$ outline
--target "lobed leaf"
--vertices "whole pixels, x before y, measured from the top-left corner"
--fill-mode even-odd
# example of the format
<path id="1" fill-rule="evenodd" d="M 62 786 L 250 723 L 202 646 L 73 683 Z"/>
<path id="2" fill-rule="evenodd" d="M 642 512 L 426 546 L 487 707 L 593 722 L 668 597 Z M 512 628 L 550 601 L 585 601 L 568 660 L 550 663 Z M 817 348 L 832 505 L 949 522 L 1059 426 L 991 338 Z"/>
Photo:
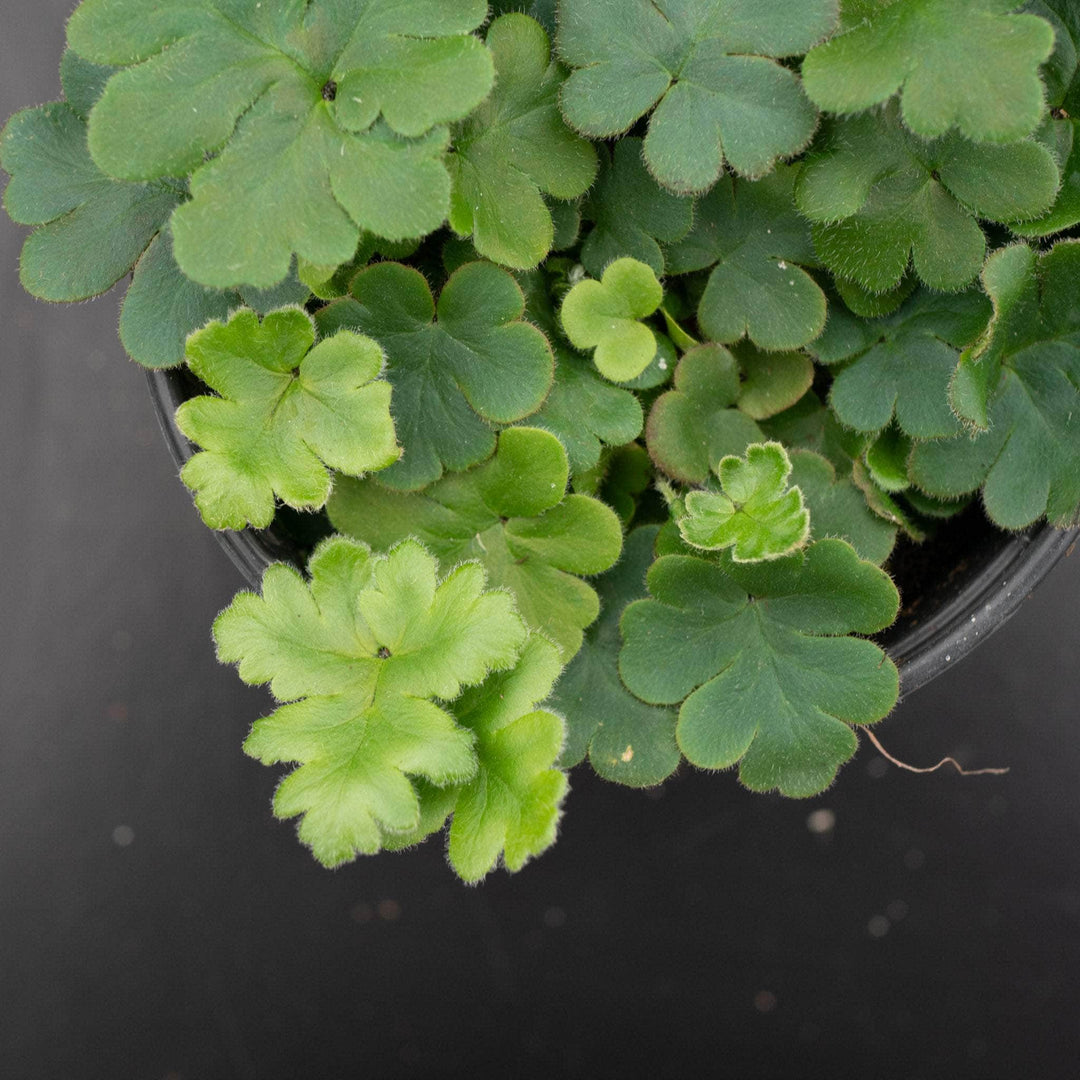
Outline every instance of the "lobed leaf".
<path id="1" fill-rule="evenodd" d="M 439 4 L 402 5 L 394 0 L 318 0 L 303 4 L 280 0 L 238 6 L 221 0 L 167 0 L 148 11 L 143 0 L 84 0 L 68 22 L 68 39 L 75 52 L 95 63 L 120 66 L 89 115 L 89 146 L 94 159 L 107 174 L 132 181 L 191 174 L 191 201 L 178 208 L 172 219 L 177 258 L 187 277 L 210 287 L 269 286 L 284 278 L 294 253 L 317 265 L 338 265 L 350 259 L 362 228 L 393 240 L 422 235 L 440 226 L 448 211 L 450 179 L 443 160 L 449 134 L 442 125 L 465 117 L 489 94 L 494 74 L 490 54 L 471 32 L 487 15 L 483 0 L 452 0 Z"/>
<path id="2" fill-rule="evenodd" d="M 1039 216 L 1052 205 L 1061 179 L 1053 154 L 1037 141 L 1021 141 L 1004 145 L 974 144 L 954 132 L 928 143 L 912 135 L 901 124 L 899 107 L 890 105 L 883 115 L 871 114 L 830 122 L 801 169 L 794 196 L 800 210 L 814 222 L 813 243 L 820 258 L 833 273 L 878 294 L 898 287 L 911 263 L 919 278 L 934 290 L 955 291 L 970 283 L 982 266 L 987 242 L 976 218 L 1012 224 Z"/>
<path id="3" fill-rule="evenodd" d="M 608 265 L 617 259 L 629 257 L 648 265 L 659 278 L 665 273 L 665 263 L 661 243 L 674 243 L 686 235 L 693 223 L 693 200 L 672 193 L 660 187 L 649 173 L 642 156 L 642 140 L 628 136 L 615 143 L 613 151 L 601 150 L 599 176 L 585 203 L 583 217 L 594 224 L 582 246 L 580 258 L 587 272 L 594 278 L 600 278 Z"/>
<path id="4" fill-rule="evenodd" d="M 551 59 L 548 35 L 536 21 L 518 13 L 498 17 L 487 32 L 487 45 L 493 55 L 497 77 L 492 96 L 455 128 L 449 164 L 453 182 L 449 222 L 460 235 L 472 235 L 478 254 L 519 270 L 534 267 L 549 253 L 556 241 L 552 213 L 542 193 L 564 200 L 575 199 L 586 191 L 596 176 L 597 158 L 592 145 L 566 127 L 558 108 L 558 92 L 563 80 L 563 69 Z"/>
<path id="5" fill-rule="evenodd" d="M 1038 69 L 1054 47 L 1054 32 L 1048 21 L 1031 14 L 1009 14 L 1021 5 L 1009 0 L 902 0 L 863 6 L 862 17 L 853 28 L 810 50 L 801 70 L 807 95 L 822 109 L 838 113 L 854 113 L 884 102 L 899 92 L 905 126 L 922 138 L 933 139 L 956 127 L 967 139 L 1002 143 L 1026 137 L 1037 127 L 1044 109 L 1044 95 Z"/>
<path id="6" fill-rule="evenodd" d="M 625 382 L 642 374 L 657 354 L 658 344 L 654 332 L 640 320 L 653 314 L 663 301 L 663 289 L 650 267 L 632 258 L 621 258 L 607 266 L 600 281 L 588 279 L 578 282 L 565 297 L 560 313 L 563 326 L 571 343 L 579 349 L 593 349 L 596 366 L 605 377 L 617 382 Z"/>
<path id="7" fill-rule="evenodd" d="M 291 568 L 277 563 L 264 573 L 262 595 L 241 592 L 213 624 L 220 661 L 239 664 L 241 678 L 250 683 L 269 682 L 276 699 L 289 702 L 255 723 L 244 750 L 265 764 L 294 761 L 298 766 L 279 785 L 273 807 L 280 818 L 300 816 L 299 836 L 323 865 L 335 866 L 382 848 L 384 834 L 405 834 L 419 827 L 421 811 L 414 778 L 442 787 L 468 780 L 479 770 L 474 737 L 436 700 L 454 700 L 464 687 L 479 684 L 493 671 L 513 667 L 526 640 L 526 632 L 506 592 L 484 592 L 484 571 L 474 563 L 461 565 L 439 582 L 434 558 L 413 540 L 400 544 L 386 556 L 373 556 L 364 544 L 333 536 L 318 546 L 309 564 L 310 584 Z"/>
<path id="8" fill-rule="evenodd" d="M 627 687 L 643 701 L 680 706 L 676 734 L 681 750 L 692 764 L 712 769 L 739 764 L 740 781 L 756 792 L 776 788 L 789 797 L 808 797 L 826 788 L 858 745 L 850 725 L 873 723 L 889 713 L 898 697 L 898 671 L 877 646 L 848 635 L 878 631 L 894 620 L 900 600 L 889 578 L 840 540 L 824 539 L 788 559 L 746 566 L 679 555 L 662 556 L 649 570 L 648 587 L 651 598 L 632 603 L 623 614 L 620 670 Z"/>
<path id="9" fill-rule="evenodd" d="M 560 0 L 558 45 L 560 54 L 575 69 L 562 91 L 562 109 L 570 124 L 593 139 L 622 134 L 644 115 L 651 113 L 643 150 L 651 172 L 663 186 L 680 193 L 705 192 L 719 179 L 724 165 L 753 180 L 770 172 L 777 159 L 799 154 L 813 135 L 817 117 L 794 73 L 775 59 L 801 54 L 828 35 L 836 23 L 836 0 Z"/>
<path id="10" fill-rule="evenodd" d="M 448 475 L 421 494 L 393 491 L 372 480 L 340 480 L 327 507 L 334 526 L 381 549 L 408 535 L 416 536 L 430 548 L 445 569 L 467 558 L 482 562 L 493 584 L 510 590 L 527 625 L 555 641 L 568 661 L 580 648 L 583 631 L 598 615 L 597 593 L 578 576 L 597 574 L 609 568 L 618 557 L 622 542 L 620 522 L 612 510 L 592 497 L 566 493 L 569 465 L 565 450 L 554 434 L 534 428 L 514 427 L 501 432 L 494 458 L 466 473 Z"/>
<path id="11" fill-rule="evenodd" d="M 524 295 L 511 275 L 488 263 L 467 263 L 450 276 L 436 304 L 421 272 L 397 263 L 377 263 L 359 272 L 351 284 L 350 295 L 323 308 L 315 318 L 323 336 L 345 327 L 375 338 L 387 357 L 387 376 L 394 388 L 393 414 L 403 453 L 401 459 L 379 476 L 382 483 L 405 490 L 416 490 L 438 479 L 445 469 L 463 470 L 489 457 L 495 446 L 494 426 L 513 423 L 538 411 L 552 386 L 554 362 L 544 333 L 523 320 Z"/>
<path id="12" fill-rule="evenodd" d="M 772 175 L 754 183 L 726 179 L 698 204 L 691 233 L 667 250 L 667 271 L 677 274 L 713 268 L 698 307 L 698 321 L 703 333 L 716 342 L 732 343 L 746 335 L 760 348 L 773 351 L 799 348 L 816 338 L 825 326 L 826 300 L 821 288 L 801 267 L 817 265 L 807 222 L 797 213 L 793 198 L 795 167 L 780 166 Z"/>
<path id="13" fill-rule="evenodd" d="M 186 462 L 180 477 L 195 493 L 195 501 L 205 523 L 213 529 L 267 528 L 275 513 L 275 497 L 298 510 L 323 507 L 331 491 L 330 468 L 354 475 L 387 467 L 400 456 L 390 412 L 391 384 L 378 378 L 383 366 L 382 351 L 373 340 L 344 330 L 316 345 L 313 321 L 303 310 L 294 308 L 271 312 L 261 322 L 254 310 L 240 309 L 225 322 L 214 321 L 187 339 L 189 368 L 218 396 L 193 396 L 177 409 L 176 424 L 201 450 Z"/>
<path id="14" fill-rule="evenodd" d="M 683 539 L 693 547 L 709 550 L 730 549 L 735 562 L 749 562 L 782 558 L 803 546 L 809 534 L 810 519 L 800 488 L 787 486 L 792 468 L 788 455 L 780 443 L 755 443 L 748 447 L 744 458 L 732 455 L 724 457 L 717 468 L 721 490 L 692 491 L 685 498 L 686 514 L 678 522 Z"/>
<path id="15" fill-rule="evenodd" d="M 629 533 L 619 562 L 596 581 L 602 614 L 586 632 L 583 644 L 554 689 L 550 706 L 566 718 L 568 738 L 560 759 L 562 766 L 573 767 L 588 757 L 592 768 L 603 778 L 632 787 L 653 787 L 673 773 L 682 757 L 674 736 L 676 714 L 670 709 L 647 705 L 628 692 L 617 670 L 620 646 L 619 620 L 628 603 L 645 597 L 645 576 L 652 559 L 658 527 L 646 525 Z"/>
<path id="16" fill-rule="evenodd" d="M 1023 244 L 1001 249 L 989 259 L 982 278 L 996 310 L 986 337 L 962 358 L 951 393 L 954 404 L 971 423 L 988 428 L 976 435 L 916 445 L 909 464 L 911 479 L 926 493 L 940 499 L 954 499 L 980 489 L 990 519 L 1005 529 L 1022 529 L 1045 515 L 1052 524 L 1064 527 L 1080 521 L 1080 301 L 1080 242 L 1067 240 L 1039 256 Z"/>

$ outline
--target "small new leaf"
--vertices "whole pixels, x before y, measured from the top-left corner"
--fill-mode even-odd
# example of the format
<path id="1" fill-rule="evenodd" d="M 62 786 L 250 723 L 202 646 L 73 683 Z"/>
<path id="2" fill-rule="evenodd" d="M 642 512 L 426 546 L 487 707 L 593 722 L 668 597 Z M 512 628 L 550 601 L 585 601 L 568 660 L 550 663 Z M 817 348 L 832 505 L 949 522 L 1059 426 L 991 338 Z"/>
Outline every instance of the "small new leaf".
<path id="1" fill-rule="evenodd" d="M 148 10 L 145 0 L 84 0 L 68 22 L 68 41 L 78 54 L 96 63 L 120 65 L 89 115 L 89 146 L 94 159 L 107 174 L 132 181 L 190 174 L 192 200 L 178 209 L 172 219 L 178 263 L 190 278 L 210 287 L 269 286 L 285 277 L 293 252 L 318 265 L 339 265 L 352 257 L 361 227 L 393 240 L 422 235 L 440 226 L 449 208 L 450 178 L 443 160 L 449 134 L 443 124 L 464 118 L 490 91 L 494 74 L 490 54 L 471 32 L 487 15 L 484 0 L 462 0 L 404 5 L 394 0 L 368 0 L 361 4 L 272 0 L 238 6 L 221 0 L 168 0 Z"/>
<path id="2" fill-rule="evenodd" d="M 480 684 L 491 672 L 515 665 L 527 633 L 506 592 L 484 592 L 484 570 L 473 562 L 461 565 L 439 582 L 434 558 L 413 540 L 398 545 L 387 556 L 372 556 L 365 545 L 333 536 L 318 546 L 309 564 L 310 584 L 291 568 L 277 563 L 264 573 L 262 595 L 241 592 L 213 624 L 220 661 L 238 664 L 241 678 L 247 683 L 268 683 L 277 701 L 289 702 L 255 724 L 243 748 L 266 765 L 292 761 L 299 765 L 278 787 L 273 804 L 278 818 L 300 817 L 299 836 L 323 865 L 335 866 L 381 849 L 384 834 L 406 834 L 418 828 L 421 814 L 415 779 L 442 787 L 463 782 L 477 774 L 476 735 L 460 726 L 442 702 L 454 700 L 465 686 Z"/>
<path id="3" fill-rule="evenodd" d="M 793 198 L 795 166 L 781 166 L 771 175 L 755 183 L 726 179 L 698 204 L 691 233 L 667 250 L 668 273 L 678 274 L 713 268 L 698 308 L 698 321 L 703 333 L 716 342 L 732 343 L 747 335 L 758 347 L 772 351 L 796 349 L 818 337 L 826 323 L 826 298 L 820 287 L 801 267 L 818 265 L 807 222 L 796 210 Z"/>
<path id="4" fill-rule="evenodd" d="M 622 544 L 621 525 L 613 510 L 592 497 L 566 493 L 569 466 L 565 450 L 553 434 L 536 428 L 514 427 L 501 432 L 495 457 L 468 472 L 449 475 L 420 494 L 392 491 L 373 480 L 339 480 L 327 508 L 335 527 L 382 549 L 411 533 L 425 543 L 447 569 L 464 559 L 478 559 L 486 568 L 492 583 L 510 590 L 526 623 L 557 643 L 567 661 L 580 649 L 583 630 L 596 619 L 599 607 L 595 591 L 578 576 L 602 573 L 617 560 Z"/>
<path id="5" fill-rule="evenodd" d="M 1061 179 L 1053 153 L 1032 139 L 1003 145 L 974 144 L 954 132 L 928 143 L 910 134 L 901 123 L 898 107 L 890 105 L 883 115 L 875 113 L 831 122 L 815 144 L 815 149 L 802 168 L 795 194 L 799 209 L 814 222 L 813 244 L 823 263 L 839 277 L 849 279 L 875 293 L 898 287 L 911 262 L 920 279 L 932 288 L 952 292 L 971 282 L 982 266 L 986 243 L 978 218 L 1010 224 L 1039 216 L 1052 205 Z"/>
<path id="6" fill-rule="evenodd" d="M 419 271 L 396 263 L 379 263 L 362 270 L 351 283 L 351 295 L 324 307 L 315 318 L 323 336 L 345 327 L 376 339 L 386 353 L 389 379 L 394 387 L 393 411 L 403 456 L 379 477 L 383 484 L 412 491 L 439 479 L 445 469 L 464 470 L 490 456 L 495 446 L 494 425 L 513 423 L 537 411 L 552 385 L 554 360 L 546 338 L 538 328 L 524 321 L 524 294 L 509 273 L 491 264 L 477 262 L 464 265 L 447 280 L 436 306 L 426 279 Z"/>
<path id="7" fill-rule="evenodd" d="M 663 289 L 651 267 L 632 258 L 621 258 L 607 266 L 600 281 L 588 279 L 575 284 L 564 300 L 561 311 L 562 324 L 571 343 L 580 349 L 594 349 L 594 360 L 600 373 L 614 382 L 625 382 L 640 376 L 657 354 L 657 340 L 653 331 L 640 321 L 654 313 L 663 302 Z"/>
<path id="8" fill-rule="evenodd" d="M 1007 142 L 1031 135 L 1044 113 L 1044 93 L 1038 66 L 1049 57 L 1054 45 L 1054 30 L 1046 20 L 1031 14 L 1008 14 L 1021 5 L 1007 0 L 904 0 L 868 6 L 857 26 L 811 50 L 802 63 L 805 92 L 822 109 L 838 113 L 858 112 L 884 102 L 899 91 L 904 123 L 918 135 L 932 140 L 956 126 L 964 137 L 977 141 Z"/>
<path id="9" fill-rule="evenodd" d="M 770 172 L 777 159 L 797 154 L 811 140 L 817 118 L 794 73 L 775 59 L 803 54 L 836 26 L 836 0 L 562 0 L 559 6 L 559 52 L 574 69 L 562 92 L 562 109 L 571 125 L 592 138 L 606 138 L 626 132 L 638 119 L 651 112 L 644 150 L 651 172 L 664 186 L 681 193 L 704 192 L 717 181 L 725 164 L 743 176 L 756 179 Z"/>
<path id="10" fill-rule="evenodd" d="M 745 457 L 727 456 L 718 465 L 721 491 L 692 491 L 685 499 L 686 515 L 679 520 L 679 528 L 685 541 L 695 547 L 708 550 L 731 549 L 733 561 L 742 562 L 777 559 L 790 554 L 804 545 L 809 534 L 809 517 L 800 488 L 787 486 L 792 469 L 788 455 L 780 443 L 759 443 L 748 446 Z"/>
<path id="11" fill-rule="evenodd" d="M 541 193 L 563 200 L 575 199 L 586 191 L 596 176 L 597 157 L 591 144 L 566 127 L 558 108 L 558 93 L 564 70 L 551 59 L 548 35 L 538 23 L 522 14 L 509 14 L 497 19 L 488 30 L 487 45 L 494 57 L 497 79 L 491 97 L 455 128 L 449 162 L 453 183 L 449 224 L 461 235 L 472 235 L 478 253 L 494 261 L 520 270 L 535 267 L 548 253 L 556 240 L 552 214 Z"/>
<path id="12" fill-rule="evenodd" d="M 383 367 L 382 351 L 373 340 L 345 330 L 315 345 L 315 330 L 310 317 L 300 309 L 285 309 L 268 314 L 261 322 L 255 312 L 246 309 L 235 312 L 226 323 L 214 322 L 188 337 L 187 356 L 191 370 L 219 396 L 193 396 L 177 409 L 176 422 L 186 436 L 203 449 L 187 461 L 180 476 L 195 493 L 195 501 L 206 524 L 215 529 L 265 528 L 273 518 L 276 498 L 297 509 L 316 509 L 324 505 L 332 487 L 328 468 L 354 475 L 387 467 L 400 456 L 390 412 L 391 384 L 377 378 Z"/>
<path id="13" fill-rule="evenodd" d="M 556 685 L 550 706 L 566 718 L 568 733 L 560 763 L 569 768 L 588 758 L 595 772 L 606 779 L 632 787 L 650 787 L 659 784 L 675 770 L 681 758 L 674 733 L 676 715 L 671 709 L 648 705 L 628 692 L 618 672 L 618 656 L 621 645 L 618 622 L 626 605 L 645 596 L 645 575 L 652 561 L 657 526 L 646 526 L 629 533 L 620 562 L 595 582 L 601 605 L 600 618 L 587 630 L 583 646 Z"/>
<path id="14" fill-rule="evenodd" d="M 648 572 L 649 598 L 630 604 L 622 618 L 621 676 L 631 693 L 653 704 L 680 704 L 677 743 L 691 763 L 710 770 L 738 764 L 740 781 L 755 792 L 776 789 L 792 797 L 808 797 L 827 787 L 858 746 L 850 725 L 876 722 L 890 712 L 898 697 L 898 671 L 877 646 L 847 635 L 872 633 L 888 625 L 896 616 L 900 599 L 890 579 L 841 540 L 825 539 L 786 559 L 749 565 L 678 555 L 662 556 Z"/>

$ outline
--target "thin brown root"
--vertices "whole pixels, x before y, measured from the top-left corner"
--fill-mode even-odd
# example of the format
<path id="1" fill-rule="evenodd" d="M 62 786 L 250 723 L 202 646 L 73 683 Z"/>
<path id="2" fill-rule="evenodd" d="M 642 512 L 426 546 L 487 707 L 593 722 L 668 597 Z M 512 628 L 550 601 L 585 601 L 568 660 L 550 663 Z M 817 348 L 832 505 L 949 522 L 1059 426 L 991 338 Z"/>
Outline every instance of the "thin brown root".
<path id="1" fill-rule="evenodd" d="M 892 756 L 883 746 L 875 734 L 868 728 L 863 727 L 862 731 L 870 740 L 882 756 L 898 767 L 914 773 L 931 773 L 948 764 L 953 765 L 959 774 L 965 776 L 990 775 L 1003 775 L 1009 772 L 1009 768 L 985 768 L 972 770 L 964 769 L 953 757 L 945 757 L 934 766 L 921 768 L 910 765 Z"/>

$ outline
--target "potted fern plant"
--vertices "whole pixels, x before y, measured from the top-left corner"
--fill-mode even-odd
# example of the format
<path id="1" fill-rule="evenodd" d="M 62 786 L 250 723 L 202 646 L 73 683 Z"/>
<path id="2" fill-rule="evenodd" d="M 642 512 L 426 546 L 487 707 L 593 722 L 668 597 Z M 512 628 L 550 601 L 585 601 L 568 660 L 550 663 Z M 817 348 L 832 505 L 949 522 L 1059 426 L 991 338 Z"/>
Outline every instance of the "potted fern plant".
<path id="1" fill-rule="evenodd" d="M 68 23 L 61 101 L 16 113 L 0 135 L 9 216 L 30 227 L 19 271 L 28 291 L 53 302 L 89 299 L 127 278 L 119 335 L 129 357 L 149 369 L 167 433 L 199 512 L 253 579 L 213 625 L 219 657 L 250 683 L 267 683 L 280 706 L 256 723 L 243 749 L 268 765 L 291 764 L 274 803 L 325 865 L 415 844 L 446 828 L 450 863 L 466 882 L 521 865 L 553 843 L 572 767 L 586 760 L 607 780 L 647 788 L 688 765 L 737 771 L 746 787 L 804 798 L 824 789 L 901 692 L 916 685 L 975 642 L 968 618 L 1005 617 L 1024 590 L 999 598 L 991 584 L 1006 563 L 1026 583 L 1048 570 L 1080 516 L 1080 214 L 1075 150 L 1080 16 L 1071 2 L 974 3 L 963 22 L 947 19 L 953 0 L 729 0 L 496 0 L 223 3 L 219 0 L 83 0 Z M 984 544 L 965 599 L 933 597 L 956 536 Z M 986 543 L 978 506 L 1001 532 Z"/>

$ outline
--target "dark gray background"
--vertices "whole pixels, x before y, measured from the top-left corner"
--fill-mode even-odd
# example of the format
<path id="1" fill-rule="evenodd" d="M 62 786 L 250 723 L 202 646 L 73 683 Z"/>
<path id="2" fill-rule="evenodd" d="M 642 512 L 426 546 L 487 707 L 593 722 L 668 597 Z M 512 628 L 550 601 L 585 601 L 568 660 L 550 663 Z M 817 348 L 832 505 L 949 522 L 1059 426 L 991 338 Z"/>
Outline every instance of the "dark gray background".
<path id="1" fill-rule="evenodd" d="M 919 763 L 953 752 L 973 765 L 1011 764 L 1006 779 L 903 775 L 864 750 L 825 796 L 804 804 L 743 793 L 730 775 L 683 774 L 652 795 L 623 791 L 576 772 L 560 844 L 521 874 L 467 890 L 451 878 L 438 843 L 326 873 L 268 812 L 277 773 L 242 757 L 239 742 L 269 700 L 213 661 L 208 628 L 241 581 L 193 510 L 157 432 L 143 377 L 116 343 L 117 297 L 53 308 L 22 295 L 15 274 L 21 231 L 0 220 L 3 620 L 0 746 L 0 1074 L 21 1078 L 261 1078 L 478 1075 L 498 1067 L 511 1076 L 681 1076 L 700 1066 L 730 1077 L 1074 1077 L 1080 1048 L 1080 739 L 1076 726 L 1079 565 L 1066 561 L 1004 631 L 954 671 L 908 701 L 879 729 L 893 752 Z M 55 97 L 66 0 L 11 0 L 0 17 L 0 115 Z M 836 828 L 824 838 L 807 829 L 807 814 L 822 806 L 836 812 Z"/>

